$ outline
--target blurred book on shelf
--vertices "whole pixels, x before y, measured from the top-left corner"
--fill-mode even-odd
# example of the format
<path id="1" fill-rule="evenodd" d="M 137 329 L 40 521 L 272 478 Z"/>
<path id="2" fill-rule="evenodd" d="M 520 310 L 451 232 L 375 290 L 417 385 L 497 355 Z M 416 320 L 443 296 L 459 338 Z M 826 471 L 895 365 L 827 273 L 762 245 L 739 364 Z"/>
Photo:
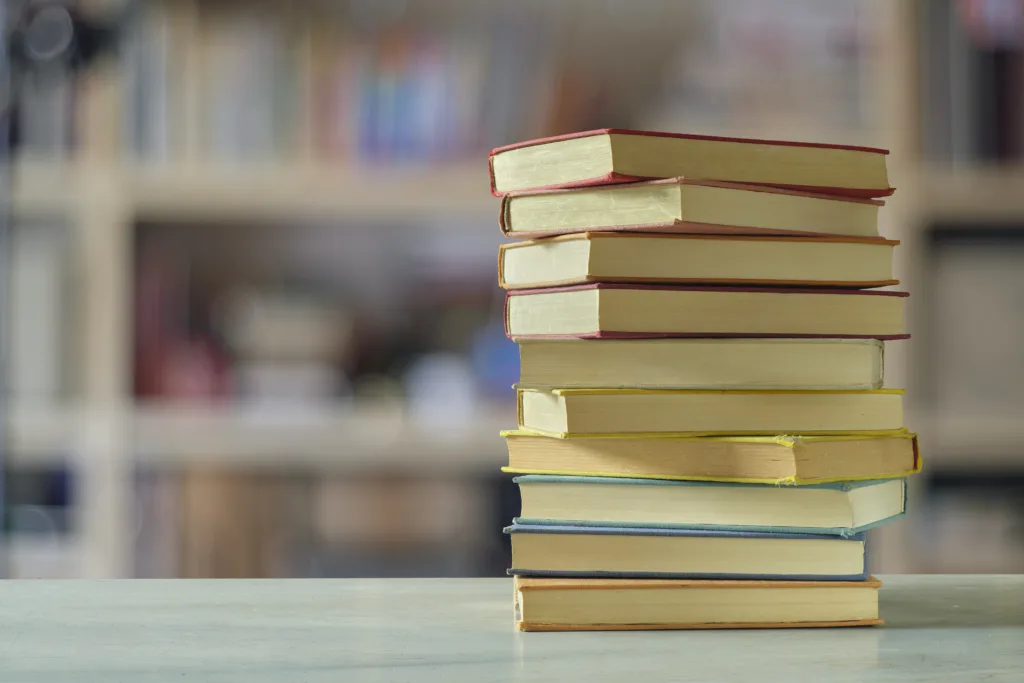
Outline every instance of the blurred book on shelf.
<path id="1" fill-rule="evenodd" d="M 462 481 L 443 478 L 410 478 L 397 473 L 345 477 L 321 476 L 305 472 L 259 471 L 193 466 L 182 471 L 155 469 L 138 472 L 134 485 L 138 521 L 134 544 L 135 576 L 142 578 L 176 577 L 223 578 L 377 576 L 479 576 L 493 573 L 504 562 L 492 521 L 500 516 L 492 489 L 500 479 Z"/>
<path id="2" fill-rule="evenodd" d="M 560 71 L 542 21 L 483 19 L 459 29 L 436 27 L 436 23 L 407 18 L 365 32 L 348 10 L 310 7 L 298 14 L 263 5 L 256 9 L 228 5 L 166 2 L 152 5 L 126 38 L 125 139 L 135 159 L 163 161 L 193 155 L 213 161 L 264 160 L 366 163 L 458 160 L 505 140 L 541 133 L 559 117 L 560 98 L 552 75 Z"/>
<path id="3" fill-rule="evenodd" d="M 865 89 L 864 80 L 877 36 L 873 34 L 872 14 L 877 11 L 869 2 L 824 3 L 804 0 L 765 3 L 753 0 L 704 0 L 693 4 L 701 29 L 683 44 L 665 76 L 660 104 L 645 122 L 645 128 L 674 130 L 684 121 L 687 129 L 716 133 L 758 129 L 765 137 L 780 136 L 803 140 L 821 138 L 850 143 L 872 139 L 868 132 L 879 123 L 875 101 Z"/>
<path id="4" fill-rule="evenodd" d="M 67 396 L 72 384 L 71 369 L 67 363 L 69 348 L 74 337 L 74 305 L 69 301 L 73 288 L 73 279 L 70 273 L 69 237 L 63 226 L 36 221 L 19 221 L 11 234 L 7 288 L 9 319 L 9 333 L 6 344 L 7 356 L 5 384 L 7 396 L 19 405 L 29 404 L 50 407 Z"/>
<path id="5" fill-rule="evenodd" d="M 1016 0 L 935 0 L 921 4 L 922 38 L 921 43 L 922 79 L 923 143 L 926 157 L 939 161 L 965 162 L 978 161 L 1019 161 L 1024 155 L 1024 5 Z"/>

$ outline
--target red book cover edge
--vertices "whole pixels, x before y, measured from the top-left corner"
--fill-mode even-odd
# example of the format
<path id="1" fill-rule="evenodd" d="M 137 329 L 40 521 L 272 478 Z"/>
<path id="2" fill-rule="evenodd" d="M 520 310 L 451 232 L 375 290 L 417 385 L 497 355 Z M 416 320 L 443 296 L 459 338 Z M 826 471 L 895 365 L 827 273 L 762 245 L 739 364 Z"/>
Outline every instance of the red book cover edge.
<path id="1" fill-rule="evenodd" d="M 708 135 L 646 131 L 618 128 L 604 128 L 552 136 L 514 143 L 492 149 L 488 156 L 488 162 L 491 191 L 493 196 L 500 197 L 506 194 L 497 191 L 493 168 L 493 157 L 498 154 L 510 150 L 565 140 L 607 134 L 620 134 L 733 142 L 828 149 L 838 149 L 887 155 L 891 152 L 886 149 L 860 146 L 751 138 L 728 137 Z M 895 192 L 895 188 L 861 190 L 841 187 L 815 187 L 784 185 L 765 185 L 765 186 L 830 195 L 869 199 L 882 196 L 890 196 Z M 653 180 L 657 178 L 633 176 L 612 172 L 602 176 L 570 183 L 531 188 L 531 192 L 555 189 L 568 189 L 587 186 Z"/>
<path id="2" fill-rule="evenodd" d="M 841 290 L 822 288 L 808 288 L 742 287 L 668 285 L 601 283 L 592 283 L 588 284 L 517 291 L 509 292 L 507 296 L 526 296 L 538 294 L 594 289 L 670 290 L 691 291 L 736 292 L 756 292 L 772 294 L 821 294 L 867 296 L 885 296 L 908 297 L 910 292 L 890 290 L 875 291 L 853 290 Z"/>

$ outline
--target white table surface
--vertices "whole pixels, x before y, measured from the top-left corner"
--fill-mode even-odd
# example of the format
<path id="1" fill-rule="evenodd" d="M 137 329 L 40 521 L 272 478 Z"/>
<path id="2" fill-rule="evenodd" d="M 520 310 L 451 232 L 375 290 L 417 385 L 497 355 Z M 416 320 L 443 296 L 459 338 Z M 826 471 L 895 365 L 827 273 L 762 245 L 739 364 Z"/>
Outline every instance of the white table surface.
<path id="1" fill-rule="evenodd" d="M 567 633 L 520 633 L 513 628 L 510 579 L 235 581 L 0 581 L 0 683 L 64 682 L 88 683 L 197 681 L 263 683 L 398 681 L 617 681 L 786 682 L 907 681 L 1024 682 L 1024 576 L 882 576 L 882 627 L 811 630 Z"/>

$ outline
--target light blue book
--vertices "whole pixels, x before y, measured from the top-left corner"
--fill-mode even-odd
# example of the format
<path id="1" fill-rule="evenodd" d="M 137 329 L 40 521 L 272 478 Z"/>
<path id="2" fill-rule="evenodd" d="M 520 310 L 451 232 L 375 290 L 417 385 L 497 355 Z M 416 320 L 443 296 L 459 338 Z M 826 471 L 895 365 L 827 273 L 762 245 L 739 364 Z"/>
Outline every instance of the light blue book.
<path id="1" fill-rule="evenodd" d="M 906 478 L 787 487 L 764 484 L 741 484 L 596 477 L 525 475 L 513 479 L 520 487 L 523 511 L 514 523 L 530 526 L 627 527 L 633 528 L 711 530 L 780 533 L 806 533 L 845 537 L 851 537 L 905 515 L 907 494 Z"/>

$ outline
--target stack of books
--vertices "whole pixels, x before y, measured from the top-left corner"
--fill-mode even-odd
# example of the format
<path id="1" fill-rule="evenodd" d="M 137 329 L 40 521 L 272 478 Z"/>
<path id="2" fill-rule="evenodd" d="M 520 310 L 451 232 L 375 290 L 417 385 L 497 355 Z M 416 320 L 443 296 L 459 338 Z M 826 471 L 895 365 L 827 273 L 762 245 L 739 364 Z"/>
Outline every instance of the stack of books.
<path id="1" fill-rule="evenodd" d="M 879 624 L 877 582 L 868 574 L 865 531 L 906 513 L 906 477 L 920 470 L 916 436 L 904 427 L 901 390 L 883 389 L 883 342 L 907 338 L 903 325 L 905 292 L 879 289 L 893 284 L 893 242 L 878 235 L 879 198 L 890 195 L 885 150 L 618 130 L 599 130 L 498 148 L 489 155 L 493 194 L 501 198 L 501 229 L 516 240 L 500 246 L 498 279 L 506 291 L 506 333 L 521 346 L 517 429 L 504 433 L 523 508 L 510 527 L 516 623 L 524 630 L 851 626 Z"/>

